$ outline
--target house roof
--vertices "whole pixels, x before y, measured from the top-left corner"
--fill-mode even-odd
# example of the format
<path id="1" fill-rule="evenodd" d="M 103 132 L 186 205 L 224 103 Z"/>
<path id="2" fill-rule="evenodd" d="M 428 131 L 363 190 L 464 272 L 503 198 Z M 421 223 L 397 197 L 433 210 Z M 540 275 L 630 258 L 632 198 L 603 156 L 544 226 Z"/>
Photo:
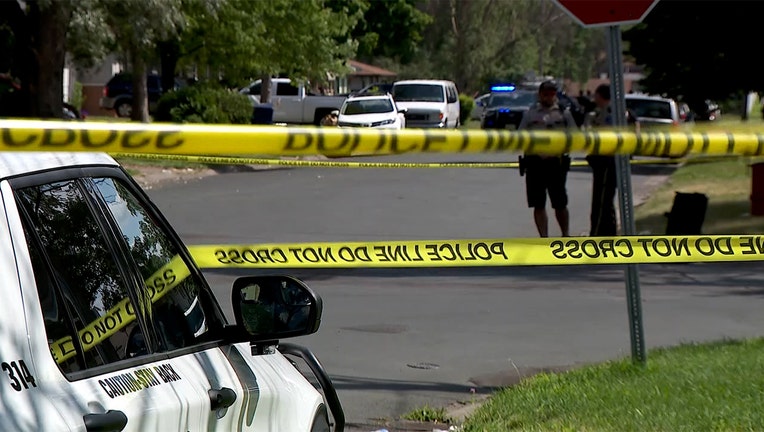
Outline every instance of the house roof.
<path id="1" fill-rule="evenodd" d="M 397 76 L 396 73 L 385 69 L 374 66 L 359 62 L 355 60 L 349 60 L 348 62 L 349 66 L 354 70 L 350 75 L 357 76 Z"/>

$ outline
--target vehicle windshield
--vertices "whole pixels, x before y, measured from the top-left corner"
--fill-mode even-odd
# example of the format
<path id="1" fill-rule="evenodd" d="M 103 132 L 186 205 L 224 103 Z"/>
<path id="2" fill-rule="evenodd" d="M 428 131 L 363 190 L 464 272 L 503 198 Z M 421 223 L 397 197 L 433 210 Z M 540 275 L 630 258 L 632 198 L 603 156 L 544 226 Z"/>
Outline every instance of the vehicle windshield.
<path id="1" fill-rule="evenodd" d="M 377 114 L 394 112 L 393 103 L 388 99 L 368 99 L 366 100 L 348 100 L 342 108 L 341 114 L 346 115 Z"/>
<path id="2" fill-rule="evenodd" d="M 533 105 L 537 99 L 535 92 L 513 92 L 509 93 L 493 93 L 490 97 L 487 106 L 491 107 L 518 106 L 527 107 Z"/>
<path id="3" fill-rule="evenodd" d="M 670 103 L 667 101 L 644 99 L 627 99 L 626 102 L 627 109 L 634 113 L 635 117 L 668 119 L 672 119 L 672 115 Z"/>
<path id="4" fill-rule="evenodd" d="M 435 102 L 445 102 L 445 93 L 443 89 L 443 86 L 435 84 L 396 84 L 393 88 L 393 97 L 397 102 L 408 101 Z"/>

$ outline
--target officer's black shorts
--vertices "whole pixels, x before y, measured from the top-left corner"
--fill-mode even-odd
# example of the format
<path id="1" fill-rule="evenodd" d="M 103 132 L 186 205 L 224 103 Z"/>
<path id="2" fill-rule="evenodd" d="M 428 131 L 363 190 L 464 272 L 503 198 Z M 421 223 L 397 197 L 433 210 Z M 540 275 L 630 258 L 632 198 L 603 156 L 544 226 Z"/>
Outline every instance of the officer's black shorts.
<path id="1" fill-rule="evenodd" d="M 528 206 L 530 208 L 542 208 L 546 207 L 546 197 L 548 193 L 553 209 L 563 209 L 567 207 L 568 199 L 566 188 L 566 180 L 568 167 L 563 158 L 557 157 L 542 158 L 538 156 L 526 156 L 526 191 Z"/>

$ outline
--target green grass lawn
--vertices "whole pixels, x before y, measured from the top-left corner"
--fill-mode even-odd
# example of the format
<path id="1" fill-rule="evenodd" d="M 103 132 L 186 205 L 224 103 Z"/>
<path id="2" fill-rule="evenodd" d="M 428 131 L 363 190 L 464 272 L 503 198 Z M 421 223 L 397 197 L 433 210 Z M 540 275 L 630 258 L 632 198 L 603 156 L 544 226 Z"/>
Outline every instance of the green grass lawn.
<path id="1" fill-rule="evenodd" d="M 649 352 L 647 367 L 635 366 L 629 359 L 582 368 L 568 373 L 539 375 L 523 382 L 517 386 L 497 392 L 464 423 L 464 432 L 491 431 L 601 431 L 605 432 L 652 431 L 764 431 L 764 355 L 764 339 L 746 341 L 731 341 L 702 345 L 688 345 Z"/>
<path id="2" fill-rule="evenodd" d="M 764 216 L 750 216 L 751 174 L 750 164 L 757 162 L 764 162 L 764 158 L 739 157 L 725 160 L 713 161 L 692 160 L 677 170 L 641 205 L 635 208 L 636 226 L 638 233 L 661 234 L 665 232 L 666 220 L 664 213 L 670 211 L 676 192 L 693 193 L 703 193 L 708 196 L 709 202 L 702 233 L 709 234 L 743 234 L 764 232 Z"/>

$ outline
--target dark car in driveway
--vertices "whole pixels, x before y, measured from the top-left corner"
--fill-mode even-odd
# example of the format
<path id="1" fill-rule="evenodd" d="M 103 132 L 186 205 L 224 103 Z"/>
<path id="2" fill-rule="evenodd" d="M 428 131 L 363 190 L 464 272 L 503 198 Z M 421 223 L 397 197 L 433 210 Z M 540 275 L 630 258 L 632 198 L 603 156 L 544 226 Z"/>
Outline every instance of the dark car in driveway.
<path id="1" fill-rule="evenodd" d="M 120 73 L 113 76 L 103 88 L 103 94 L 100 100 L 100 107 L 109 110 L 114 110 L 118 117 L 130 117 L 132 110 L 133 92 L 132 75 L 128 73 Z M 162 87 L 161 82 L 161 76 L 156 74 L 149 74 L 147 77 L 147 88 L 149 107 L 149 112 L 154 113 L 158 101 L 165 91 Z M 175 85 L 175 89 L 181 87 L 181 82 L 176 80 Z"/>
<path id="2" fill-rule="evenodd" d="M 481 129 L 517 129 L 525 112 L 537 101 L 537 92 L 526 90 L 517 90 L 512 86 L 504 86 L 497 88 L 493 88 L 490 96 L 486 99 L 483 113 L 481 119 Z"/>

